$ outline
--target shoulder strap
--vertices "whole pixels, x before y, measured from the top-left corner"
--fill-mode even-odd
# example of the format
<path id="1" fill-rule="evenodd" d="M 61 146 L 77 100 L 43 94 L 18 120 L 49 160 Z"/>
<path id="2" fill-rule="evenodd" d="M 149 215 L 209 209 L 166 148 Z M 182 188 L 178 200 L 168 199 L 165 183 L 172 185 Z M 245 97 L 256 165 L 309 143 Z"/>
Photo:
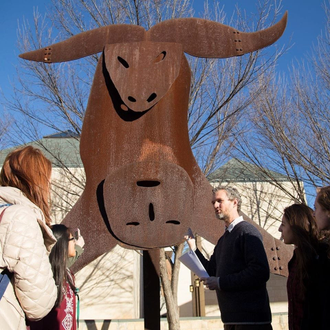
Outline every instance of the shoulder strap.
<path id="1" fill-rule="evenodd" d="M 2 210 L 1 214 L 0 215 L 0 222 L 1 222 L 3 215 L 3 214 L 5 210 L 6 209 Z"/>
<path id="2" fill-rule="evenodd" d="M 0 274 L 0 301 L 10 281 L 12 274 L 12 273 L 7 270 L 9 269 L 4 269 Z M 7 208 L 7 207 L 11 205 L 12 204 L 4 204 L 0 206 L 0 208 L 4 207 L 0 215 L 0 222 L 1 222 L 4 212 Z"/>
<path id="3" fill-rule="evenodd" d="M 0 204 L 0 209 L 3 208 L 4 208 L 1 213 L 0 216 L 0 222 L 1 222 L 4 211 L 10 206 L 13 204 L 2 204 L 1 206 Z"/>
<path id="4" fill-rule="evenodd" d="M 7 203 L 6 204 L 2 204 L 1 203 L 0 208 L 5 207 L 11 206 L 13 204 Z"/>

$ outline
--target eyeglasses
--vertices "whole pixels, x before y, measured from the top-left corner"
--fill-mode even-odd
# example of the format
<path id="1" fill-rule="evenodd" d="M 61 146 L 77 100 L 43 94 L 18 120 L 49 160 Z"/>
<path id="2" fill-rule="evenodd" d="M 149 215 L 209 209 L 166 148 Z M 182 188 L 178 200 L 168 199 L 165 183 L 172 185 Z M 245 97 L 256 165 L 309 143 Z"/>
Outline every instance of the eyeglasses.
<path id="1" fill-rule="evenodd" d="M 71 241 L 76 239 L 73 237 L 69 238 L 68 241 Z"/>

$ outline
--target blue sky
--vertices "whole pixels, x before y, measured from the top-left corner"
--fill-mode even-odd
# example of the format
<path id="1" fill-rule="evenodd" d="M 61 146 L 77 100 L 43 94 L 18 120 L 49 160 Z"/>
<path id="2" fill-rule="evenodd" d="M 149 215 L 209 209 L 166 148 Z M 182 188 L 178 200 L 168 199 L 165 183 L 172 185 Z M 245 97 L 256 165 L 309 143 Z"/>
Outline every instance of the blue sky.
<path id="1" fill-rule="evenodd" d="M 317 37 L 321 32 L 325 25 L 325 15 L 322 6 L 324 0 L 283 0 L 282 5 L 282 15 L 287 9 L 289 14 L 288 19 L 288 26 L 280 42 L 288 44 L 291 37 L 294 44 L 288 53 L 284 55 L 280 63 L 280 69 L 285 70 L 290 63 L 296 59 L 306 59 L 311 50 L 312 45 L 316 43 Z M 18 25 L 25 17 L 32 25 L 33 11 L 37 6 L 40 13 L 44 13 L 51 0 L 17 0 L 14 2 L 7 0 L 1 0 L 0 9 L 0 37 L 1 43 L 0 62 L 1 68 L 0 83 L 0 87 L 6 94 L 11 92 L 10 83 L 16 75 L 15 67 L 18 62 L 18 51 L 16 47 L 17 38 L 16 34 Z M 256 12 L 255 4 L 256 0 L 218 0 L 219 4 L 223 6 L 229 18 L 236 3 L 242 9 L 247 10 L 247 13 Z M 195 0 L 194 3 L 201 7 L 202 0 Z M 198 8 L 195 15 L 198 16 Z"/>
<path id="2" fill-rule="evenodd" d="M 287 28 L 282 37 L 277 43 L 281 45 L 289 43 L 291 38 L 293 44 L 290 50 L 281 58 L 277 70 L 285 72 L 292 62 L 296 60 L 302 60 L 307 59 L 311 51 L 313 44 L 316 44 L 317 38 L 325 27 L 326 18 L 322 6 L 325 1 L 329 2 L 330 0 L 283 0 L 282 3 L 282 16 L 287 9 L 288 13 L 288 23 Z M 0 79 L 0 89 L 4 92 L 6 96 L 10 95 L 12 90 L 9 82 L 14 80 L 16 75 L 15 67 L 18 63 L 18 57 L 19 53 L 16 47 L 17 37 L 17 27 L 25 18 L 32 26 L 33 12 L 37 7 L 41 14 L 45 13 L 47 6 L 51 4 L 51 0 L 16 0 L 15 2 L 8 0 L 0 0 L 0 38 L 1 42 L 0 61 L 1 70 Z M 256 9 L 255 4 L 257 0 L 218 0 L 219 4 L 224 7 L 225 11 L 230 18 L 236 4 L 242 9 L 247 11 L 247 15 L 253 12 L 256 13 Z M 195 17 L 198 17 L 199 8 L 202 8 L 204 0 L 194 0 L 197 8 Z M 0 115 L 3 112 L 1 108 Z"/>

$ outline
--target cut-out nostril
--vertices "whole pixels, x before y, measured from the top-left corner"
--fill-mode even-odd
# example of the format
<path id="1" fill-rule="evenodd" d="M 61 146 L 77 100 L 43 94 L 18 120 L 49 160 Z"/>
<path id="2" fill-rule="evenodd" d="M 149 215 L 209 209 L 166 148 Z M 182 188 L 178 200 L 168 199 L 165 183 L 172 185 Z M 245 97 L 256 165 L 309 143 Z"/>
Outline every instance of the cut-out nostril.
<path id="1" fill-rule="evenodd" d="M 122 57 L 118 56 L 117 58 L 120 63 L 126 68 L 129 68 L 129 65 L 126 60 L 125 61 Z"/>
<path id="2" fill-rule="evenodd" d="M 134 97 L 130 96 L 128 96 L 128 100 L 132 102 L 136 102 L 136 99 Z"/>
<path id="3" fill-rule="evenodd" d="M 137 181 L 137 186 L 142 187 L 155 187 L 161 184 L 160 183 L 159 181 L 151 180 L 140 180 L 142 181 Z"/>
<path id="4" fill-rule="evenodd" d="M 150 221 L 154 221 L 155 217 L 154 208 L 152 203 L 150 203 L 149 206 L 149 217 Z"/>
<path id="5" fill-rule="evenodd" d="M 165 59 L 167 53 L 165 52 L 167 51 L 164 51 L 162 52 L 156 57 L 155 62 L 156 63 L 160 62 Z"/>
<path id="6" fill-rule="evenodd" d="M 157 96 L 157 94 L 156 93 L 152 93 L 147 100 L 147 102 L 150 102 L 154 100 Z"/>

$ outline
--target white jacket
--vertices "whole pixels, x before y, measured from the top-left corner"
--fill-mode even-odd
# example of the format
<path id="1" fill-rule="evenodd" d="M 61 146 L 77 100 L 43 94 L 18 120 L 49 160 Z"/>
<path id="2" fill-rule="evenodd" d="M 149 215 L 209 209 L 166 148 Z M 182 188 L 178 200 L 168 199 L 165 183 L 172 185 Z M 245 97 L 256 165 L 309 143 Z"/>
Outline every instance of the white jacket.
<path id="1" fill-rule="evenodd" d="M 54 280 L 48 256 L 52 247 L 56 241 L 50 228 L 46 225 L 43 213 L 40 209 L 27 198 L 23 194 L 19 189 L 8 187 L 0 187 L 0 206 L 7 203 L 14 204 L 5 209 L 0 225 L 0 271 L 6 268 L 14 274 L 0 302 L 0 324 L 1 330 L 25 330 L 25 314 L 28 319 L 35 320 L 39 319 L 47 315 L 54 305 L 57 295 L 57 289 Z M 0 215 L 4 209 L 4 207 L 0 207 Z"/>

